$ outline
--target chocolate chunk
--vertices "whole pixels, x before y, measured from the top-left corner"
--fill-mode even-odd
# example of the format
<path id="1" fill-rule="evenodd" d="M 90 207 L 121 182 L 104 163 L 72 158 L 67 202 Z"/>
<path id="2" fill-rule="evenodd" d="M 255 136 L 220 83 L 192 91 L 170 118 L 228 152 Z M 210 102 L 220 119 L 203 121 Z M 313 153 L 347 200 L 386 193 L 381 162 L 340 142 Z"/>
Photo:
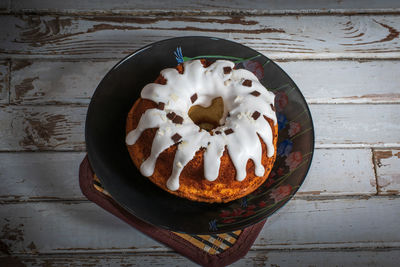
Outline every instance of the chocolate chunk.
<path id="1" fill-rule="evenodd" d="M 252 85 L 252 81 L 251 80 L 247 80 L 247 79 L 241 84 L 244 86 L 251 87 Z"/>
<path id="2" fill-rule="evenodd" d="M 166 115 L 168 119 L 173 120 L 175 118 L 176 114 L 177 113 L 171 112 Z"/>
<path id="3" fill-rule="evenodd" d="M 196 93 L 192 95 L 190 99 L 191 99 L 192 105 L 198 98 L 198 97 L 197 93 Z"/>
<path id="4" fill-rule="evenodd" d="M 182 117 L 178 115 L 176 115 L 174 119 L 172 121 L 177 124 L 182 124 L 183 120 L 183 117 Z"/>
<path id="5" fill-rule="evenodd" d="M 252 114 L 252 118 L 255 120 L 257 120 L 260 116 L 261 114 L 257 111 L 256 111 Z"/>
<path id="6" fill-rule="evenodd" d="M 222 133 L 222 132 L 218 130 L 214 132 L 216 133 L 214 134 L 218 135 Z"/>
<path id="7" fill-rule="evenodd" d="M 225 67 L 223 68 L 224 74 L 229 74 L 232 70 L 232 68 L 230 67 Z"/>
<path id="8" fill-rule="evenodd" d="M 175 133 L 171 138 L 174 142 L 175 143 L 179 142 L 179 140 L 183 137 L 177 133 Z"/>
<path id="9" fill-rule="evenodd" d="M 250 94 L 256 97 L 260 96 L 261 93 L 255 90 L 256 91 L 251 92 Z"/>
<path id="10" fill-rule="evenodd" d="M 159 102 L 157 108 L 157 109 L 162 110 L 164 110 L 165 106 L 165 103 L 161 102 Z"/>
<path id="11" fill-rule="evenodd" d="M 234 131 L 232 129 L 228 129 L 223 132 L 227 135 L 228 135 L 233 133 Z"/>
<path id="12" fill-rule="evenodd" d="M 270 104 L 272 110 L 275 112 L 275 106 L 274 108 L 273 104 Z"/>

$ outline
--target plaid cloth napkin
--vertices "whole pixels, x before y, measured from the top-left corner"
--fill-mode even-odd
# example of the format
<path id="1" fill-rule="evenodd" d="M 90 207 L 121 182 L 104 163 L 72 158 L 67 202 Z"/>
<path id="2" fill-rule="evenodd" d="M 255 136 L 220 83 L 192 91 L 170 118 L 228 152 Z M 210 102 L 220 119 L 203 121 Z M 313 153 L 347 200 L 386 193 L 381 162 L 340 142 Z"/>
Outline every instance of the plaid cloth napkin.
<path id="1" fill-rule="evenodd" d="M 124 209 L 114 201 L 111 195 L 103 188 L 99 179 L 94 173 L 86 155 L 80 166 L 79 176 L 80 186 L 83 193 L 87 198 L 109 212 L 128 223 L 133 227 L 159 242 L 173 249 L 182 255 L 203 266 L 224 266 L 232 263 L 245 256 L 251 247 L 262 228 L 265 222 L 265 220 L 241 230 L 219 234 L 203 235 L 197 235 L 180 233 L 167 230 L 151 225 L 139 219 Z"/>

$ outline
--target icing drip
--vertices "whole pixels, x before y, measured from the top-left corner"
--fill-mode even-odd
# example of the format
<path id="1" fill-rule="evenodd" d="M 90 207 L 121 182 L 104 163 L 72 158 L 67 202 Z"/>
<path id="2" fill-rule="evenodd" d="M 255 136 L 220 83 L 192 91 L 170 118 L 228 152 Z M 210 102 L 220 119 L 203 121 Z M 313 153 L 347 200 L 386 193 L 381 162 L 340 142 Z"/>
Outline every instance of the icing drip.
<path id="1" fill-rule="evenodd" d="M 157 103 L 165 103 L 162 109 L 148 109 L 142 116 L 136 129 L 129 132 L 126 138 L 126 144 L 134 145 L 144 130 L 151 128 L 159 128 L 152 143 L 151 154 L 140 166 L 141 173 L 145 176 L 149 176 L 153 174 L 157 158 L 165 150 L 176 143 L 171 137 L 180 137 L 173 164 L 172 173 L 167 182 L 167 187 L 173 191 L 179 189 L 179 177 L 184 167 L 195 155 L 198 150 L 205 147 L 204 158 L 204 175 L 207 180 L 213 181 L 218 177 L 220 165 L 220 159 L 226 147 L 236 170 L 236 179 L 241 182 L 246 176 L 246 165 L 250 158 L 254 163 L 256 176 L 263 176 L 265 171 L 261 161 L 262 155 L 262 148 L 259 137 L 263 140 L 267 147 L 267 157 L 274 156 L 274 151 L 272 129 L 264 116 L 272 120 L 276 124 L 276 116 L 272 106 L 274 102 L 274 94 L 270 92 L 260 83 L 255 75 L 249 71 L 241 69 L 235 70 L 233 61 L 218 60 L 205 69 L 199 60 L 184 62 L 184 73 L 180 74 L 176 69 L 170 68 L 160 72 L 167 81 L 165 85 L 151 83 L 145 86 L 141 93 L 141 98 L 151 100 Z M 194 124 L 188 115 L 188 111 L 195 101 L 195 105 L 210 106 L 212 99 L 222 96 L 224 103 L 224 112 L 218 127 L 212 130 L 213 135 Z M 166 115 L 173 112 L 179 117 L 179 123 L 175 123 Z"/>

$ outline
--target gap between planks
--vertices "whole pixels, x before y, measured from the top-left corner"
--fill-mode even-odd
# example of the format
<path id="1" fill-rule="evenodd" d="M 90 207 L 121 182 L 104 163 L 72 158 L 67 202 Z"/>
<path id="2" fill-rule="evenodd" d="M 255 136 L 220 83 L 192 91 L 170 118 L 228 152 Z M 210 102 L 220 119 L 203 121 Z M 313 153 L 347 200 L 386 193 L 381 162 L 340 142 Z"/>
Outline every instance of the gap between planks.
<path id="1" fill-rule="evenodd" d="M 89 107 L 89 103 L 70 103 L 59 101 L 47 101 L 49 102 L 37 103 L 21 103 L 23 104 L 15 103 L 10 103 L 0 104 L 0 108 L 5 107 L 15 107 L 17 108 L 22 107 L 20 108 L 29 107 L 78 107 L 87 108 Z M 341 106 L 373 105 L 399 105 L 400 103 L 400 97 L 399 100 L 397 100 L 393 102 L 379 102 L 365 103 L 357 103 L 329 102 L 324 103 L 322 102 L 313 102 L 307 101 L 308 106 L 315 106 L 319 105 L 328 106 L 343 105 Z"/>
<path id="2" fill-rule="evenodd" d="M 373 200 L 377 199 L 390 200 L 400 199 L 400 195 L 387 195 L 365 194 L 339 195 L 323 196 L 314 195 L 311 193 L 307 195 L 295 193 L 297 194 L 291 200 L 295 201 L 296 200 L 301 200 L 313 202 L 316 201 L 339 200 Z M 85 197 L 79 198 L 70 198 L 72 199 L 64 198 L 58 198 L 60 199 L 54 198 L 36 197 L 32 199 L 16 200 L 0 200 L 0 206 L 7 205 L 13 205 L 18 204 L 20 205 L 34 203 L 56 203 L 68 205 L 77 205 L 86 203 L 90 203 L 92 202 Z"/>
<path id="3" fill-rule="evenodd" d="M 137 7 L 136 5 L 130 8 L 118 9 L 112 9 L 108 7 L 102 10 L 96 9 L 91 10 L 87 9 L 72 9 L 64 8 L 63 10 L 59 8 L 41 8 L 36 5 L 37 8 L 8 8 L 0 7 L 0 16 L 11 15 L 19 16 L 20 15 L 37 15 L 44 16 L 48 15 L 55 16 L 90 16 L 94 17 L 111 16 L 117 17 L 132 16 L 251 16 L 326 16 L 366 16 L 389 15 L 396 15 L 400 14 L 400 4 L 396 7 L 392 6 L 385 8 L 326 8 L 326 6 L 322 8 L 280 9 L 270 9 L 260 8 L 237 8 L 227 7 L 218 9 L 204 8 L 204 2 L 201 6 L 202 10 L 194 8 L 176 7 L 178 8 L 163 9 L 157 8 L 149 9 Z M 248 2 L 245 7 L 249 7 Z M 159 4 L 165 4 L 165 1 Z M 14 0 L 8 0 L 12 2 Z"/>
<path id="4" fill-rule="evenodd" d="M 15 256 L 34 257 L 63 257 L 67 254 L 70 254 L 72 256 L 88 256 L 92 255 L 95 256 L 104 255 L 105 252 L 108 255 L 113 255 L 117 256 L 120 255 L 129 256 L 142 255 L 154 254 L 161 254 L 174 253 L 173 250 L 167 248 L 165 251 L 160 250 L 154 251 L 154 249 L 136 251 L 128 250 L 119 249 L 118 251 L 113 250 L 85 251 L 64 252 L 44 253 L 37 254 L 26 252 L 28 253 L 22 253 L 18 252 L 12 254 Z M 257 252 L 255 251 L 276 252 L 290 252 L 294 251 L 301 252 L 333 252 L 346 251 L 350 252 L 365 251 L 375 251 L 400 250 L 400 246 L 388 246 L 366 247 L 340 247 L 336 248 L 332 247 L 310 248 L 300 248 L 302 247 L 294 248 L 263 248 L 259 246 L 253 246 L 250 251 Z M 177 256 L 181 254 L 176 253 Z"/>
<path id="5" fill-rule="evenodd" d="M 379 195 L 380 190 L 379 185 L 379 181 L 377 169 L 376 159 L 375 152 L 374 148 L 371 148 L 371 157 L 373 169 L 375 178 L 376 194 L 377 195 Z"/>
<path id="6" fill-rule="evenodd" d="M 315 144 L 315 149 L 333 150 L 338 149 L 348 150 L 359 149 L 363 149 L 367 150 L 374 149 L 399 149 L 400 145 L 400 144 L 387 144 L 387 146 L 380 144 L 370 144 L 366 145 L 354 144 Z M 59 149 L 42 149 L 38 150 L 0 150 L 0 154 L 25 153 L 50 153 L 48 152 L 55 153 L 78 153 L 87 152 L 86 149 L 63 150 Z"/>
<path id="7" fill-rule="evenodd" d="M 12 103 L 11 102 L 11 73 L 12 73 L 11 69 L 12 63 L 11 59 L 8 59 L 7 62 L 7 69 L 8 69 L 6 85 L 7 86 L 6 90 L 8 91 L 8 104 Z"/>
<path id="8" fill-rule="evenodd" d="M 293 54 L 286 56 L 282 54 L 266 54 L 264 51 L 259 53 L 263 55 L 276 62 L 287 62 L 310 61 L 353 61 L 358 62 L 383 61 L 395 61 L 400 60 L 400 56 L 383 55 L 382 57 L 378 57 L 366 55 L 361 55 L 347 56 L 343 54 L 341 55 L 333 56 L 328 53 L 325 54 L 321 53 L 315 54 L 311 57 L 300 55 Z M 76 62 L 85 60 L 88 61 L 96 61 L 100 62 L 110 60 L 114 60 L 117 62 L 122 61 L 129 56 L 141 50 L 142 48 L 134 49 L 130 52 L 128 54 L 116 57 L 112 56 L 107 56 L 89 57 L 83 56 L 78 58 L 73 56 L 64 56 L 54 55 L 44 56 L 40 54 L 14 54 L 0 53 L 0 60 L 30 60 L 63 61 Z M 231 40 L 238 43 L 244 43 L 237 40 Z M 166 40 L 173 37 L 167 37 L 161 40 Z M 259 51 L 259 48 L 254 49 Z"/>
<path id="9" fill-rule="evenodd" d="M 17 1 L 5 0 L 1 4 L 1 8 L 3 12 L 49 12 L 72 13 L 80 13 L 84 12 L 105 14 L 104 13 L 116 14 L 121 13 L 132 14 L 136 12 L 189 12 L 196 14 L 204 12 L 208 14 L 219 12 L 227 14 L 232 14 L 232 12 L 242 13 L 253 13 L 284 14 L 293 13 L 298 14 L 321 13 L 335 13 L 356 12 L 360 13 L 383 12 L 395 12 L 400 10 L 400 5 L 396 2 L 392 0 L 371 1 L 353 0 L 329 1 L 318 1 L 314 3 L 301 2 L 301 4 L 294 0 L 289 0 L 284 3 L 277 1 L 269 1 L 267 2 L 258 0 L 252 1 L 251 5 L 244 1 L 231 1 L 227 0 L 215 1 L 211 0 L 195 1 L 186 1 L 182 0 L 168 1 L 152 0 L 154 1 L 136 1 L 132 2 L 120 0 L 110 2 L 104 1 L 99 1 L 95 4 L 90 1 L 81 1 L 77 0 L 63 1 L 57 0 L 49 1 L 21 0 Z"/>
<path id="10" fill-rule="evenodd" d="M 338 149 L 349 150 L 358 149 L 364 149 L 368 150 L 372 148 L 375 149 L 400 149 L 400 144 L 387 144 L 386 146 L 381 144 L 324 144 L 316 143 L 314 149 L 321 149 L 329 150 Z M 49 149 L 31 150 L 27 149 L 23 150 L 0 150 L 0 154 L 25 153 L 46 153 L 50 152 L 61 153 L 77 153 L 88 152 L 83 148 L 81 149 L 72 149 L 74 150 L 66 149 L 65 150 L 59 149 L 53 149 L 55 150 Z"/>
<path id="11" fill-rule="evenodd" d="M 392 9 L 362 10 L 339 10 L 341 9 L 333 10 L 304 10 L 300 11 L 296 10 L 272 11 L 241 10 L 221 11 L 212 11 L 214 10 L 207 11 L 177 10 L 173 11 L 155 10 L 122 11 L 124 10 L 116 11 L 93 12 L 85 11 L 73 11 L 69 12 L 67 11 L 63 12 L 57 11 L 39 11 L 28 10 L 12 12 L 0 12 L 0 15 L 38 15 L 42 16 L 51 15 L 57 15 L 62 16 L 66 15 L 71 16 L 113 16 L 117 15 L 122 16 L 280 16 L 284 15 L 297 16 L 353 16 L 355 15 L 360 16 L 383 15 L 400 15 L 400 8 L 394 8 Z"/>
<path id="12" fill-rule="evenodd" d="M 76 63 L 84 61 L 103 62 L 111 61 L 115 61 L 115 65 L 119 64 L 118 63 L 141 49 L 137 49 L 128 55 L 120 57 L 87 57 L 83 56 L 78 58 L 72 57 L 53 56 L 49 57 L 41 55 L 15 55 L 3 57 L 3 56 L 8 54 L 0 53 L 0 60 L 5 61 L 26 61 L 49 62 L 76 62 Z M 295 62 L 330 61 L 334 62 L 347 61 L 357 62 L 362 63 L 376 61 L 400 61 L 400 57 L 383 57 L 378 58 L 372 57 L 333 57 L 319 57 L 321 58 L 315 57 L 310 58 L 306 57 L 305 58 L 279 57 L 275 57 L 264 53 L 260 53 L 277 63 L 284 62 Z"/>

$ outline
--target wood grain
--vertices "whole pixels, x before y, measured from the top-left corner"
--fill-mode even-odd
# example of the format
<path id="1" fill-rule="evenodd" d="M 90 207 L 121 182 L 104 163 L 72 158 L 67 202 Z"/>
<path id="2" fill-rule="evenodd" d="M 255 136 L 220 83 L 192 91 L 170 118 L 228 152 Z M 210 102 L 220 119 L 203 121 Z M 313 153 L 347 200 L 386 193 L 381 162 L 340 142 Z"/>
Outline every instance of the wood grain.
<path id="1" fill-rule="evenodd" d="M 376 194 L 376 182 L 373 167 L 371 149 L 316 149 L 313 158 L 311 166 L 307 177 L 295 196 L 329 196 L 352 195 L 371 195 Z M 388 169 L 393 168 L 388 163 Z"/>
<path id="2" fill-rule="evenodd" d="M 78 186 L 78 167 L 85 154 L 84 127 L 87 105 L 97 85 L 108 70 L 120 59 L 145 45 L 171 37 L 201 35 L 229 39 L 246 45 L 275 60 L 299 86 L 310 106 L 314 122 L 317 147 L 309 174 L 296 196 L 286 205 L 270 218 L 248 255 L 232 266 L 396 266 L 400 255 L 400 211 L 400 86 L 400 2 L 391 0 L 375 1 L 348 0 L 338 1 L 300 2 L 292 0 L 284 2 L 255 0 L 250 4 L 244 1 L 171 1 L 118 0 L 114 1 L 0 0 L 0 171 L 0 265 L 4 265 L 4 252 L 8 251 L 28 266 L 155 266 L 194 266 L 193 263 L 127 225 L 84 198 Z M 172 50 L 164 52 L 174 58 Z"/>
<path id="3" fill-rule="evenodd" d="M 23 103 L 24 104 L 46 104 L 69 103 L 88 104 L 97 86 L 103 77 L 117 62 L 116 60 L 108 61 L 85 61 L 81 62 L 59 61 L 43 61 L 19 60 L 13 62 L 11 67 L 12 73 L 10 100 L 13 104 Z"/>
<path id="4" fill-rule="evenodd" d="M 365 103 L 400 103 L 400 76 L 392 70 L 400 68 L 400 61 L 395 60 L 367 61 L 351 61 L 347 60 L 339 61 L 314 60 L 310 61 L 284 61 L 278 63 L 297 84 L 309 103 Z M 105 74 L 118 60 L 95 61 L 91 60 L 72 61 L 58 60 L 38 60 L 26 59 L 24 60 L 13 60 L 11 69 L 12 77 L 10 89 L 10 101 L 14 104 L 69 104 L 73 103 L 80 104 L 88 104 L 95 89 Z"/>
<path id="5" fill-rule="evenodd" d="M 85 149 L 84 136 L 84 124 L 87 107 L 71 106 L 5 106 L 0 109 L 0 151 L 44 150 L 81 151 Z M 310 105 L 314 123 L 317 147 L 398 147 L 400 143 L 398 137 L 400 133 L 400 105 L 391 104 L 379 105 L 344 105 Z"/>
<path id="6" fill-rule="evenodd" d="M 27 57 L 100 58 L 120 58 L 150 43 L 171 37 L 200 35 L 224 38 L 236 41 L 255 49 L 272 58 L 295 58 L 300 59 L 315 58 L 399 58 L 400 54 L 399 36 L 400 26 L 399 16 L 387 15 L 355 16 L 229 16 L 200 16 L 192 17 L 178 16 L 133 16 L 129 17 L 105 16 L 31 16 L 27 15 L 17 16 L 0 16 L 0 22 L 3 26 L 0 30 L 0 52 L 2 57 Z M 173 56 L 173 51 L 165 51 L 165 53 Z"/>
<path id="7" fill-rule="evenodd" d="M 355 198 L 330 200 L 292 200 L 270 218 L 252 247 L 254 250 L 267 249 L 294 249 L 367 248 L 372 249 L 398 247 L 400 243 L 400 234 L 397 230 L 400 213 L 395 212 L 400 209 L 400 198 L 391 199 L 380 197 L 372 197 L 368 200 Z M 38 253 L 125 252 L 163 252 L 171 250 L 157 243 L 92 203 L 31 202 L 22 204 L 9 204 L 1 206 L 0 235 L 3 242 L 15 253 L 30 253 L 29 245 L 33 242 L 35 249 Z"/>
<path id="8" fill-rule="evenodd" d="M 8 61 L 0 61 L 0 104 L 4 104 L 9 102 L 9 65 Z"/>
<path id="9" fill-rule="evenodd" d="M 84 124 L 86 113 L 86 107 L 49 106 L 25 106 L 21 107 L 5 106 L 0 108 L 0 136 L 2 136 L 0 143 L 1 150 L 5 151 L 24 150 L 81 150 L 85 148 L 84 139 Z"/>
<path id="10" fill-rule="evenodd" d="M 85 199 L 79 188 L 77 170 L 86 153 L 76 152 L 25 152 L 21 153 L 0 153 L 0 179 L 4 185 L 0 187 L 0 202 L 57 200 L 57 201 Z M 376 193 L 375 178 L 371 160 L 371 149 L 316 149 L 314 155 L 312 165 L 305 181 L 296 196 L 316 197 L 321 196 L 362 195 L 372 195 Z"/>
<path id="11" fill-rule="evenodd" d="M 232 267 L 265 266 L 295 266 L 299 267 L 320 266 L 330 267 L 345 266 L 353 266 L 357 267 L 372 266 L 380 266 L 393 267 L 397 266 L 396 262 L 400 256 L 400 250 L 395 249 L 379 250 L 352 250 L 302 250 L 280 251 L 272 250 L 250 251 L 245 257 L 231 265 Z M 18 256 L 18 259 L 28 266 L 58 266 L 62 267 L 73 266 L 107 266 L 111 267 L 128 266 L 132 267 L 137 266 L 199 266 L 175 252 L 165 252 L 163 253 L 135 253 L 113 254 L 104 255 L 100 254 L 50 255 L 29 255 Z"/>
<path id="12" fill-rule="evenodd" d="M 0 187 L 0 201 L 28 201 L 55 200 L 86 199 L 81 192 L 78 181 L 78 173 L 79 165 L 83 159 L 86 153 L 76 152 L 44 152 L 40 153 L 34 152 L 26 152 L 22 153 L 0 153 L 0 178 L 3 186 Z"/>
<path id="13" fill-rule="evenodd" d="M 88 13 L 133 14 L 155 12 L 163 13 L 168 12 L 180 13 L 184 12 L 195 13 L 234 13 L 279 14 L 338 13 L 350 13 L 358 12 L 362 13 L 381 12 L 393 12 L 399 10 L 400 6 L 398 2 L 392 0 L 372 1 L 352 0 L 331 1 L 327 0 L 319 1 L 304 1 L 300 2 L 292 0 L 282 2 L 274 0 L 270 1 L 254 0 L 250 3 L 243 1 L 227 1 L 229 0 L 217 1 L 208 0 L 200 1 L 187 1 L 183 0 L 165 1 L 156 0 L 150 1 L 141 0 L 131 1 L 120 0 L 116 1 L 80 1 L 76 0 L 64 1 L 59 0 L 55 1 L 47 0 L 20 0 L 11 2 L 11 12 L 25 12 Z"/>
<path id="14" fill-rule="evenodd" d="M 374 152 L 374 159 L 377 177 L 378 186 L 378 190 L 379 194 L 386 195 L 400 195 L 400 150 L 390 149 L 382 150 L 377 148 Z"/>
<path id="15" fill-rule="evenodd" d="M 320 60 L 316 61 L 287 61 L 278 63 L 296 83 L 306 98 L 308 103 L 400 103 L 400 76 L 397 72 L 392 70 L 400 69 L 400 61 L 385 60 L 381 61 L 331 61 Z"/>
<path id="16" fill-rule="evenodd" d="M 400 105 L 394 105 L 390 104 L 384 105 L 353 105 L 339 104 L 337 105 L 310 105 L 310 107 L 314 122 L 316 141 L 317 146 L 322 147 L 349 146 L 347 147 L 394 146 L 400 146 L 400 141 L 398 137 L 400 134 Z"/>
<path id="17" fill-rule="evenodd" d="M 358 200 L 354 199 L 315 201 L 299 200 L 291 201 L 280 210 L 277 214 L 270 217 L 268 222 L 261 232 L 252 249 L 265 248 L 283 249 L 287 247 L 308 249 L 315 247 L 316 243 L 319 248 L 327 248 L 331 247 L 342 248 L 356 246 L 360 248 L 365 247 L 380 247 L 386 245 L 389 247 L 397 247 L 399 244 L 400 233 L 390 230 L 390 228 L 397 229 L 397 222 L 400 218 L 400 214 L 395 210 L 398 210 L 400 203 L 400 198 L 376 198 L 372 197 L 367 200 L 361 199 Z M 382 230 L 383 225 L 388 228 Z"/>

